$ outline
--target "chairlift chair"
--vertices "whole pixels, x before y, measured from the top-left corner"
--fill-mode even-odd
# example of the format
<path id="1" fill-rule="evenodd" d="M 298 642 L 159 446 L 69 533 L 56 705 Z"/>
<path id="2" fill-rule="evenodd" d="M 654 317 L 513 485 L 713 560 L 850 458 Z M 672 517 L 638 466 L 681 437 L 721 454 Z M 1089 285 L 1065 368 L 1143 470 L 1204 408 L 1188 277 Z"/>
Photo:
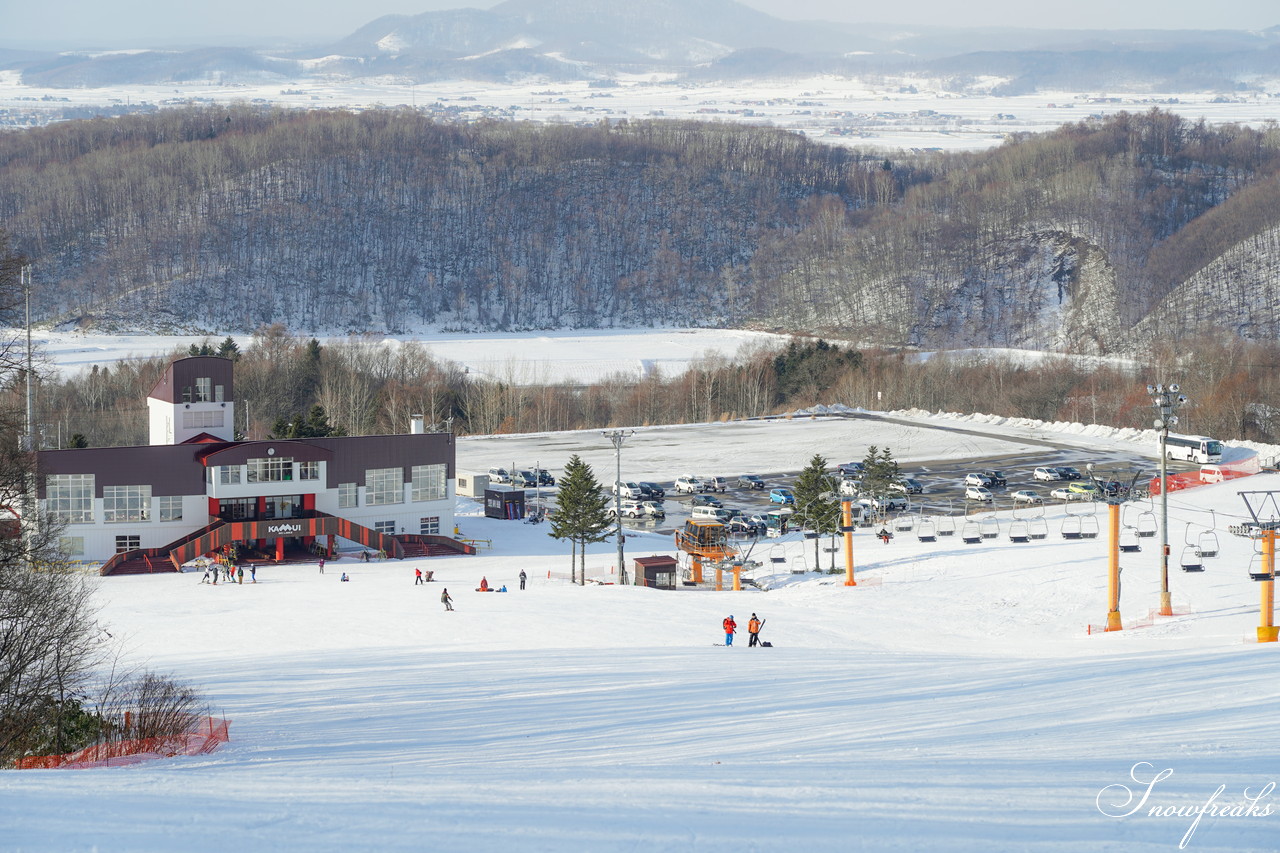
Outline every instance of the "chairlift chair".
<path id="1" fill-rule="evenodd" d="M 1216 533 L 1213 529 L 1209 529 L 1199 535 L 1197 542 L 1197 549 L 1198 555 L 1202 558 L 1213 558 L 1217 556 L 1219 551 L 1219 541 Z"/>
<path id="2" fill-rule="evenodd" d="M 1158 530 L 1158 526 L 1155 514 L 1149 509 L 1138 514 L 1135 525 L 1136 531 L 1136 535 L 1140 538 L 1151 538 L 1155 536 Z"/>
<path id="3" fill-rule="evenodd" d="M 1008 534 L 1009 541 L 1016 543 L 1025 543 L 1029 541 L 1029 526 L 1026 521 L 1020 520 L 1016 520 L 1011 523 Z"/>
<path id="4" fill-rule="evenodd" d="M 1261 554 L 1255 550 L 1254 554 L 1252 555 L 1248 569 L 1251 580 L 1259 582 L 1274 580 L 1274 574 L 1262 570 L 1261 558 Z"/>
<path id="5" fill-rule="evenodd" d="M 937 531 L 936 524 L 932 518 L 921 517 L 916 528 L 917 536 L 918 540 L 923 543 L 932 543 L 936 541 Z"/>
<path id="6" fill-rule="evenodd" d="M 1046 521 L 1042 515 L 1028 520 L 1028 537 L 1032 540 L 1043 540 L 1047 538 L 1048 529 Z"/>
<path id="7" fill-rule="evenodd" d="M 1082 539 L 1096 539 L 1099 535 L 1099 526 L 1097 518 L 1091 514 L 1086 516 L 1081 517 L 1081 529 L 1080 534 Z"/>
<path id="8" fill-rule="evenodd" d="M 776 544 L 771 547 L 769 554 L 769 562 L 773 564 L 782 564 L 787 562 L 785 550 L 781 544 Z"/>
<path id="9" fill-rule="evenodd" d="M 894 530 L 900 532 L 909 532 L 913 530 L 915 526 L 915 517 L 908 515 L 901 515 L 894 519 Z"/>
<path id="10" fill-rule="evenodd" d="M 1197 549 L 1191 545 L 1185 545 L 1180 558 L 1180 563 L 1181 569 L 1185 572 L 1203 572 L 1205 568 L 1199 556 Z"/>
<path id="11" fill-rule="evenodd" d="M 1078 540 L 1082 538 L 1081 533 L 1082 528 L 1081 521 L 1081 516 L 1068 514 L 1063 520 L 1061 527 L 1061 535 L 1064 540 Z"/>
<path id="12" fill-rule="evenodd" d="M 966 521 L 961 531 L 961 538 L 964 543 L 969 544 L 976 544 L 981 542 L 983 538 L 981 527 L 977 522 L 971 520 Z"/>
<path id="13" fill-rule="evenodd" d="M 948 515 L 940 517 L 937 521 L 936 527 L 937 535 L 943 537 L 953 536 L 956 531 L 954 518 Z"/>
<path id="14" fill-rule="evenodd" d="M 999 526 L 998 519 L 993 515 L 982 519 L 980 525 L 981 535 L 983 539 L 993 539 L 999 537 Z"/>
<path id="15" fill-rule="evenodd" d="M 1124 526 L 1119 533 L 1119 551 L 1126 553 L 1135 553 L 1141 550 L 1136 527 Z"/>

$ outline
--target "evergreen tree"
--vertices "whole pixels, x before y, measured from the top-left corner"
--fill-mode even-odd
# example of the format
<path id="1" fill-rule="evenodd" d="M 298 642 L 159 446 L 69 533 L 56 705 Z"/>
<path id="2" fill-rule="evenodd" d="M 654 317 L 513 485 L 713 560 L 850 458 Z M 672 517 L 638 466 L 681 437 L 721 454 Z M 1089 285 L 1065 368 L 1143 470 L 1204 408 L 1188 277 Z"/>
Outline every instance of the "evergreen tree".
<path id="1" fill-rule="evenodd" d="M 608 514 L 609 499 L 594 475 L 592 468 L 574 454 L 565 466 L 564 476 L 560 479 L 556 511 L 551 517 L 551 528 L 548 534 L 554 538 L 570 541 L 575 553 L 581 560 L 580 572 L 576 573 L 580 583 L 585 583 L 585 549 L 588 544 L 606 540 L 614 525 Z M 576 576 L 571 557 L 571 581 Z"/>
<path id="2" fill-rule="evenodd" d="M 86 448 L 90 446 L 87 439 L 82 433 L 75 433 L 70 438 L 68 444 L 68 448 Z"/>
<path id="3" fill-rule="evenodd" d="M 281 417 L 276 420 L 269 437 L 277 439 L 292 439 L 343 436 L 347 433 L 342 427 L 331 425 L 322 406 L 317 404 L 312 406 L 305 418 L 301 413 L 295 413 L 290 418 Z"/>
<path id="4" fill-rule="evenodd" d="M 840 519 L 840 504 L 838 494 L 838 481 L 827 469 L 827 460 L 821 455 L 816 453 L 798 476 L 793 487 L 795 498 L 797 515 L 803 519 L 805 527 L 817 533 L 833 533 L 838 530 Z M 815 567 L 819 566 L 818 538 L 814 537 Z"/>
<path id="5" fill-rule="evenodd" d="M 218 347 L 216 354 L 220 356 L 234 361 L 238 361 L 240 357 L 240 350 L 234 339 L 229 335 Z"/>
<path id="6" fill-rule="evenodd" d="M 886 447 L 882 450 L 872 445 L 863 461 L 865 469 L 861 489 L 863 493 L 875 498 L 882 498 L 890 494 L 890 485 L 901 480 L 901 469 L 892 456 L 890 449 Z"/>

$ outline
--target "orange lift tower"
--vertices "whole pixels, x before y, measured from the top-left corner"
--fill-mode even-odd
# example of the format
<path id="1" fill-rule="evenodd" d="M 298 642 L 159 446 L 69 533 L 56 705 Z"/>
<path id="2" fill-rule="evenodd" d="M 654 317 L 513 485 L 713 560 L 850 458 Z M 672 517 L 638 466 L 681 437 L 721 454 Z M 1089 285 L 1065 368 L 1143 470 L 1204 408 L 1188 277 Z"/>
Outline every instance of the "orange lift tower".
<path id="1" fill-rule="evenodd" d="M 1120 567 L 1119 563 L 1121 518 L 1121 505 L 1128 500 L 1142 472 L 1134 470 L 1131 481 L 1124 487 L 1119 481 L 1109 476 L 1101 476 L 1100 472 L 1096 473 L 1091 462 L 1087 467 L 1090 479 L 1098 489 L 1097 493 L 1108 505 L 1109 524 L 1108 551 L 1108 610 L 1105 632 L 1122 630 L 1122 623 L 1119 609 L 1120 591 Z"/>
<path id="2" fill-rule="evenodd" d="M 681 550 L 690 555 L 692 580 L 696 585 L 703 582 L 702 571 L 704 561 L 710 561 L 716 564 L 717 581 L 716 586 L 717 590 L 722 589 L 722 563 L 737 556 L 737 549 L 730 544 L 727 527 L 720 522 L 703 519 L 693 519 L 686 522 L 684 528 L 675 532 L 675 545 Z M 742 564 L 735 563 L 733 567 L 734 577 L 733 589 L 741 590 L 740 572 Z"/>
<path id="3" fill-rule="evenodd" d="M 845 586 L 857 586 L 854 573 L 853 548 L 854 516 L 852 498 L 845 498 L 841 499 L 841 506 L 842 512 L 840 530 L 843 535 L 844 554 L 846 565 L 846 575 Z"/>
<path id="4" fill-rule="evenodd" d="M 1274 623 L 1274 603 L 1276 532 L 1280 525 L 1280 508 L 1276 500 L 1277 492 L 1259 492 L 1239 492 L 1253 519 L 1253 524 L 1232 525 L 1229 529 L 1232 534 L 1255 540 L 1261 540 L 1261 571 L 1256 571 L 1250 566 L 1250 578 L 1261 583 L 1260 622 L 1257 632 L 1257 642 L 1277 642 L 1280 630 Z"/>

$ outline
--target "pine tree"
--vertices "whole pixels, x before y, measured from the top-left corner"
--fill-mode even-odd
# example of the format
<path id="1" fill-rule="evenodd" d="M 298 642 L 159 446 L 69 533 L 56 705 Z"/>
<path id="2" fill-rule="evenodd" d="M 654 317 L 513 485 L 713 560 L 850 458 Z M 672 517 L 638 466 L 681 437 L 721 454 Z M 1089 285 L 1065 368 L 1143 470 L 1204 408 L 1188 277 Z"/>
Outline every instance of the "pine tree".
<path id="1" fill-rule="evenodd" d="M 228 336 L 219 346 L 216 354 L 220 356 L 234 361 L 238 361 L 241 355 L 239 347 L 232 337 Z"/>
<path id="2" fill-rule="evenodd" d="M 835 533 L 839 526 L 840 510 L 837 479 L 827 470 L 827 461 L 821 454 L 815 454 L 796 479 L 793 490 L 795 497 L 797 515 L 803 519 L 806 528 L 817 533 Z M 815 566 L 819 565 L 818 538 L 814 538 Z"/>
<path id="3" fill-rule="evenodd" d="M 871 446 L 863 462 L 865 468 L 860 491 L 864 494 L 878 501 L 890 495 L 892 484 L 901 480 L 901 469 L 892 456 L 890 449 Z"/>
<path id="4" fill-rule="evenodd" d="M 551 517 L 549 535 L 556 539 L 569 540 L 581 562 L 581 570 L 577 574 L 580 583 L 585 583 L 585 551 L 588 544 L 605 540 L 614 526 L 608 512 L 609 500 L 590 467 L 575 453 L 566 464 L 564 476 L 560 479 L 556 511 Z M 571 581 L 576 576 L 571 557 Z"/>

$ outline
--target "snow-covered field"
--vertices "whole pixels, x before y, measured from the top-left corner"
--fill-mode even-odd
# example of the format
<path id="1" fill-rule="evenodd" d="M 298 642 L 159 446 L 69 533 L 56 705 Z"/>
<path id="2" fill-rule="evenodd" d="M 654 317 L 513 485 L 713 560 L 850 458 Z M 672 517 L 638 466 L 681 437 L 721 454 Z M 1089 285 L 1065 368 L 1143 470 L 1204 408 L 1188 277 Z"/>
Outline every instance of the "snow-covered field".
<path id="1" fill-rule="evenodd" d="M 1155 106 L 1194 120 L 1203 118 L 1211 124 L 1236 122 L 1258 127 L 1276 116 L 1273 96 L 1248 92 L 1226 97 L 1217 92 L 1126 93 L 1122 92 L 1045 92 L 1005 97 L 950 91 L 943 81 L 907 76 L 868 81 L 832 76 L 695 85 L 652 74 L 622 76 L 617 87 L 602 89 L 587 81 L 546 82 L 534 79 L 512 84 L 448 81 L 414 84 L 397 78 L 292 82 L 253 86 L 216 83 L 51 89 L 21 85 L 16 74 L 0 74 L 0 105 L 13 125 L 44 123 L 50 108 L 131 104 L 177 105 L 201 103 L 267 102 L 293 108 L 414 108 L 447 115 L 451 121 L 503 120 L 592 124 L 600 121 L 649 118 L 694 119 L 774 126 L 792 130 L 833 145 L 890 149 L 980 150 L 998 145 L 1012 132 L 1045 132 L 1066 123 L 1123 112 L 1143 112 Z M 1005 81 L 993 77 L 987 82 L 993 88 Z"/>
<path id="2" fill-rule="evenodd" d="M 568 552 L 539 525 L 482 519 L 475 504 L 460 499 L 462 534 L 494 541 L 480 556 L 368 564 L 340 559 L 323 575 L 306 566 L 260 570 L 258 585 L 204 587 L 196 574 L 102 580 L 103 620 L 130 657 L 202 683 L 215 711 L 232 719 L 231 742 L 212 754 L 107 770 L 0 773 L 0 850 L 29 851 L 605 850 L 1132 851 L 1278 849 L 1276 646 L 1255 644 L 1259 586 L 1248 579 L 1252 543 L 1218 532 L 1222 552 L 1201 575 L 1176 570 L 1185 523 L 1226 525 L 1244 515 L 1240 489 L 1280 489 L 1278 474 L 1172 494 L 1175 617 L 1144 624 L 1159 592 L 1157 547 L 1123 557 L 1122 633 L 1087 634 L 1106 614 L 1106 540 L 1063 541 L 1060 508 L 1047 509 L 1048 540 L 1010 544 L 1006 517 L 998 540 L 923 544 L 903 532 L 886 547 L 864 532 L 854 537 L 859 586 L 845 588 L 842 575 L 791 572 L 812 565 L 812 542 L 767 542 L 752 556 L 786 556 L 756 573 L 763 590 L 672 592 L 564 581 Z M 636 470 L 695 471 L 713 454 L 733 454 L 762 470 L 781 470 L 860 421 L 800 420 L 740 425 L 641 431 L 626 444 Z M 967 453 L 966 436 L 926 426 L 879 425 L 880 444 L 929 446 L 929 454 Z M 724 615 L 744 625 L 753 611 L 765 618 L 770 649 L 717 646 Z M 462 441 L 459 458 L 504 457 L 510 438 Z M 628 556 L 672 552 L 668 538 L 639 532 L 628 539 Z M 588 556 L 589 575 L 610 581 L 615 545 L 602 542 Z M 1007 423 L 998 428 L 1011 444 L 1039 434 Z M 415 565 L 435 571 L 436 583 L 414 587 Z M 482 575 L 512 592 L 473 593 Z M 444 613 L 438 597 L 446 586 L 456 599 L 456 613 Z M 1211 801 L 1220 809 L 1197 820 L 1194 812 Z M 531 577 L 527 591 L 515 590 L 521 568 Z M 1000 451 L 996 438 L 971 450 Z"/>

